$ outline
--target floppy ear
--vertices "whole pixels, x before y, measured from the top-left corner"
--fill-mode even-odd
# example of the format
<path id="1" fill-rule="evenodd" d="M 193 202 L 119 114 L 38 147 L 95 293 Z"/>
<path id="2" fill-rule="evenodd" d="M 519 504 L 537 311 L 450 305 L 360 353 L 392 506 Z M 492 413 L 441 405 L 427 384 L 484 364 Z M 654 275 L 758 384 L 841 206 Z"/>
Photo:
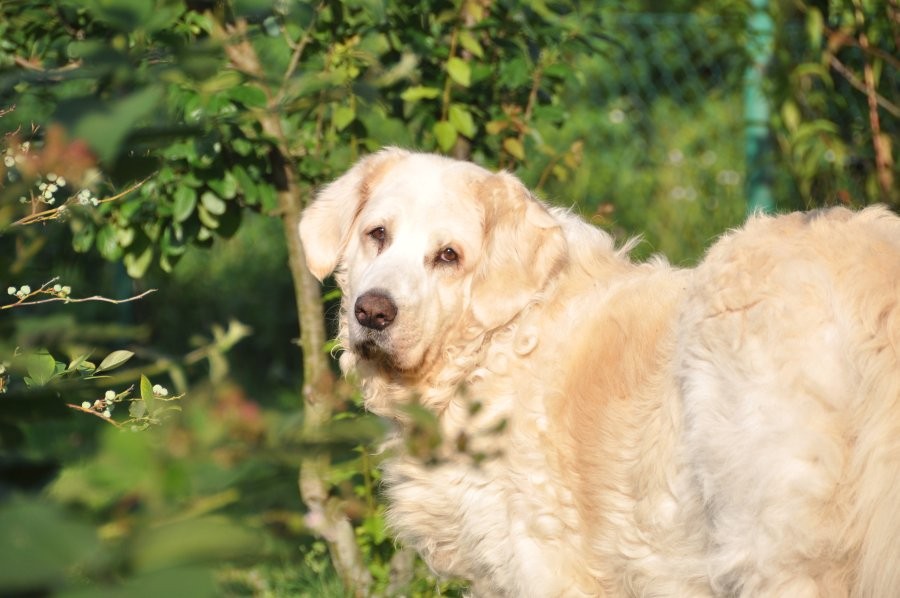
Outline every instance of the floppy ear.
<path id="1" fill-rule="evenodd" d="M 483 256 L 474 274 L 471 297 L 471 307 L 474 318 L 485 328 L 490 329 L 504 325 L 526 307 L 564 265 L 567 254 L 567 244 L 559 224 L 539 201 L 535 199 L 519 180 L 506 172 L 489 176 L 481 185 L 478 192 L 485 209 L 485 236 Z"/>
<path id="2" fill-rule="evenodd" d="M 346 173 L 320 191 L 312 203 L 302 213 L 298 229 L 308 268 L 320 281 L 333 272 L 339 262 L 349 240 L 353 223 L 365 204 L 377 173 L 382 172 L 387 163 L 406 155 L 406 151 L 395 148 L 388 148 L 360 160 Z"/>

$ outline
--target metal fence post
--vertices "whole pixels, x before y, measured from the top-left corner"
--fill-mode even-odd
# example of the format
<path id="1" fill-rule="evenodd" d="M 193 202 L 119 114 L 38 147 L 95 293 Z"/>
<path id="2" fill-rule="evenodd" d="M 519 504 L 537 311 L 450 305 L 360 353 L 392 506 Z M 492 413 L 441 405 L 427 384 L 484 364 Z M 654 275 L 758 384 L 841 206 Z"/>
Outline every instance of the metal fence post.
<path id="1" fill-rule="evenodd" d="M 748 52 L 751 62 L 745 74 L 744 90 L 746 175 L 747 213 L 762 212 L 774 212 L 775 206 L 771 185 L 773 175 L 772 148 L 769 126 L 770 109 L 769 100 L 763 88 L 767 70 L 772 56 L 773 46 L 774 25 L 770 14 L 768 0 L 751 0 L 752 11 L 748 20 Z"/>

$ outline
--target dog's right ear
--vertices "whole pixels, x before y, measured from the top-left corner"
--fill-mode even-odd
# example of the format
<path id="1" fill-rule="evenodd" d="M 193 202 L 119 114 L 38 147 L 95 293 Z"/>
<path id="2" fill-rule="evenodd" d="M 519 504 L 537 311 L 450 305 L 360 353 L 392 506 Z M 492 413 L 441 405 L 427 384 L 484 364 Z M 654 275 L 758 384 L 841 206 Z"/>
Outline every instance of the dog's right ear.
<path id="1" fill-rule="evenodd" d="M 404 149 L 388 148 L 360 160 L 342 176 L 322 189 L 311 204 L 303 211 L 299 226 L 299 232 L 308 270 L 321 281 L 334 271 L 349 241 L 353 223 L 365 204 L 375 177 L 387 163 L 408 154 Z"/>

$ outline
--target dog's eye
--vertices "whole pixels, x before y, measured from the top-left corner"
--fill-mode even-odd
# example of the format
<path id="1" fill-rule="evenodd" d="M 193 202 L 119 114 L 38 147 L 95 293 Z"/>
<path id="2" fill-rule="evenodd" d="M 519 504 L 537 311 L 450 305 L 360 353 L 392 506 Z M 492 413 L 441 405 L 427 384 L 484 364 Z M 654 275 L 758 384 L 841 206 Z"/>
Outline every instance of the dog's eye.
<path id="1" fill-rule="evenodd" d="M 458 261 L 459 257 L 456 251 L 450 247 L 446 247 L 440 251 L 437 257 L 438 261 L 444 263 L 454 263 Z"/>
<path id="2" fill-rule="evenodd" d="M 373 239 L 376 243 L 379 249 L 383 248 L 386 240 L 386 232 L 384 226 L 380 226 L 371 230 L 367 233 L 369 237 Z"/>

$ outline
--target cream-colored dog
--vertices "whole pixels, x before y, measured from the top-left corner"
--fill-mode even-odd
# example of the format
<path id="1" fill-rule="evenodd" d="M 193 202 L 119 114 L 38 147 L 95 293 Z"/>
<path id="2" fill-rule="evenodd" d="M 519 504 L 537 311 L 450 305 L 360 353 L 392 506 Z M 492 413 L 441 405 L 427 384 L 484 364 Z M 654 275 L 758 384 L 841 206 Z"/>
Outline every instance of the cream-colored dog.
<path id="1" fill-rule="evenodd" d="M 470 580 L 474 595 L 520 597 L 597 596 L 900 597 L 900 220 L 881 207 L 755 218 L 717 242 L 696 270 L 678 270 L 659 259 L 637 264 L 604 233 L 566 211 L 540 204 L 515 177 L 442 157 L 389 148 L 364 159 L 322 192 L 304 214 L 299 230 L 310 270 L 321 280 L 334 271 L 343 293 L 340 332 L 342 367 L 358 371 L 369 410 L 403 421 L 414 401 L 435 414 L 443 436 L 431 459 L 401 452 L 384 467 L 390 524 L 399 539 L 417 550 L 437 573 Z"/>

